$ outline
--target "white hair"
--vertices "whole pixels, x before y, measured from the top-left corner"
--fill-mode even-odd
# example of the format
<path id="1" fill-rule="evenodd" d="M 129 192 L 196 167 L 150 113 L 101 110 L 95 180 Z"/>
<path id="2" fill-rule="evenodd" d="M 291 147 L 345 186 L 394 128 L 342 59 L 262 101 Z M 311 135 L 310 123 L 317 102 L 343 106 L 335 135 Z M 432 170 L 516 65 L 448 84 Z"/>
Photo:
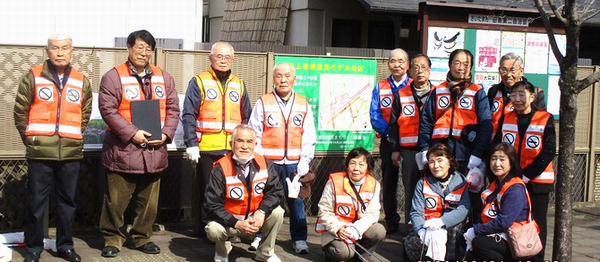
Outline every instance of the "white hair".
<path id="1" fill-rule="evenodd" d="M 290 67 L 293 74 L 295 77 L 295 68 L 292 64 L 283 62 L 281 63 L 279 63 L 273 67 L 273 72 L 274 74 L 278 66 L 283 65 L 288 65 Z"/>
<path id="2" fill-rule="evenodd" d="M 229 43 L 228 42 L 220 41 L 215 43 L 211 46 L 210 55 L 214 55 L 214 50 L 215 50 L 217 45 L 221 44 L 225 44 L 229 46 L 231 48 L 232 52 L 232 57 L 234 54 L 234 50 L 233 46 Z"/>
<path id="3" fill-rule="evenodd" d="M 397 49 L 393 49 L 390 53 L 390 58 L 397 52 L 398 52 L 402 53 L 406 61 L 408 61 L 409 57 L 407 52 L 404 49 L 400 48 L 395 48 Z"/>
<path id="4" fill-rule="evenodd" d="M 70 40 L 72 44 L 72 39 L 68 36 L 64 34 L 56 34 L 54 35 L 49 37 L 47 41 L 47 47 L 51 46 L 50 45 L 50 41 L 57 40 Z"/>

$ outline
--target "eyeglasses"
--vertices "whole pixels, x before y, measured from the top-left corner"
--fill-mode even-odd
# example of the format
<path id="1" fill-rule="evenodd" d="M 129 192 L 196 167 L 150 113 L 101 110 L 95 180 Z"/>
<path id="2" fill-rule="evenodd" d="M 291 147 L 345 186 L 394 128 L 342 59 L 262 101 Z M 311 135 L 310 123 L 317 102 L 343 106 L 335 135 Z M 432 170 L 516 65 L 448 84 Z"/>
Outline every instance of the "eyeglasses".
<path id="1" fill-rule="evenodd" d="M 464 68 L 468 68 L 470 67 L 470 63 L 469 62 L 465 62 L 455 61 L 451 64 L 455 67 L 465 66 L 464 67 Z"/>
<path id="2" fill-rule="evenodd" d="M 514 74 L 518 71 L 522 69 L 521 67 L 517 68 L 509 68 L 511 69 L 505 68 L 500 68 L 499 71 L 501 74 L 505 74 L 509 73 Z"/>
<path id="3" fill-rule="evenodd" d="M 411 69 L 418 72 L 419 71 L 425 71 L 429 70 L 429 66 L 423 65 L 414 65 L 410 67 L 412 68 Z"/>
<path id="4" fill-rule="evenodd" d="M 142 53 L 151 54 L 154 52 L 151 48 L 152 47 L 148 46 L 138 45 L 139 46 L 134 46 L 134 50 L 138 53 Z"/>
<path id="5" fill-rule="evenodd" d="M 233 56 L 229 55 L 225 55 L 219 54 L 214 56 L 212 56 L 218 59 L 219 60 L 226 60 L 224 61 L 229 62 L 233 60 Z"/>

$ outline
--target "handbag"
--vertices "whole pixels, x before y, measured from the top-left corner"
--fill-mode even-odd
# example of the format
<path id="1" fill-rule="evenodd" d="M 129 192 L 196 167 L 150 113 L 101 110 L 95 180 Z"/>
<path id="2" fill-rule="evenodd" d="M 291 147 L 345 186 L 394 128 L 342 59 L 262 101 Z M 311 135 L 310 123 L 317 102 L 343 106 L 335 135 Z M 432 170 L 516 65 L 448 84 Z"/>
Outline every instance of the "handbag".
<path id="1" fill-rule="evenodd" d="M 537 229 L 537 225 L 535 221 L 531 220 L 526 224 L 522 226 L 514 228 L 510 228 L 507 230 L 507 234 L 509 246 L 512 254 L 515 259 L 522 259 L 531 257 L 536 255 L 541 252 L 543 246 Z"/>
<path id="2" fill-rule="evenodd" d="M 512 227 L 507 230 L 507 240 L 512 254 L 515 259 L 522 259 L 532 257 L 540 253 L 543 247 L 538 231 L 538 225 L 532 217 L 531 210 L 532 210 L 530 197 L 528 192 L 525 187 L 525 191 L 527 198 L 529 206 L 529 211 L 528 220 L 527 224 L 517 227 Z"/>

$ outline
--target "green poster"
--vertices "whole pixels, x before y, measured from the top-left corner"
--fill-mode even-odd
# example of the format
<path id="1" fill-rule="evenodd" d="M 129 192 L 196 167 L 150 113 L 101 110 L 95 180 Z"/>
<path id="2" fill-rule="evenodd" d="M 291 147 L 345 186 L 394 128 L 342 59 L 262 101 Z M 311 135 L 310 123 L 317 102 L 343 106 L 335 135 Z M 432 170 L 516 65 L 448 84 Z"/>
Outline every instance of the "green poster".
<path id="1" fill-rule="evenodd" d="M 311 57 L 275 56 L 275 64 L 285 62 L 294 65 L 296 72 L 296 81 L 294 87 L 294 92 L 306 96 L 314 114 L 317 137 L 316 151 L 349 151 L 356 147 L 362 147 L 372 151 L 374 135 L 370 122 L 369 112 L 372 90 L 375 84 L 375 80 L 377 64 L 375 59 L 360 59 Z"/>

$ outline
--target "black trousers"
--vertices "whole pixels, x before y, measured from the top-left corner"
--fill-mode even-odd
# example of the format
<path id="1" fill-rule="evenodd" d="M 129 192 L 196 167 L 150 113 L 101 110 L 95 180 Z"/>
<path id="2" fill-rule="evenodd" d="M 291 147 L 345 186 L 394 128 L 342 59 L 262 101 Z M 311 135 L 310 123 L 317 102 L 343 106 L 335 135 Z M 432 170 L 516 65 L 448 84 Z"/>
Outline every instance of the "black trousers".
<path id="1" fill-rule="evenodd" d="M 76 191 L 80 166 L 80 160 L 63 161 L 35 160 L 28 160 L 28 179 L 27 184 L 29 203 L 29 207 L 27 219 L 27 227 L 25 233 L 25 240 L 28 252 L 39 252 L 43 251 L 44 228 L 43 227 L 45 209 L 52 184 L 55 183 L 56 201 L 56 209 L 57 237 L 56 241 L 57 249 L 62 252 L 73 249 L 72 230 L 72 222 L 74 218 L 76 209 L 75 200 L 74 201 Z"/>
<path id="2" fill-rule="evenodd" d="M 476 255 L 478 261 L 502 261 L 507 262 L 512 261 L 516 261 L 512 256 L 512 254 L 508 242 L 504 240 L 498 236 L 494 237 L 485 235 L 481 235 L 473 239 L 472 243 L 473 251 Z"/>
<path id="3" fill-rule="evenodd" d="M 543 193 L 537 194 L 529 190 L 530 197 L 532 205 L 532 216 L 538 225 L 540 231 L 539 235 L 543 246 L 542 251 L 537 255 L 529 259 L 530 261 L 540 262 L 544 261 L 544 257 L 546 245 L 547 235 L 547 215 L 549 200 L 549 193 Z"/>
<path id="4" fill-rule="evenodd" d="M 209 221 L 207 221 L 207 213 L 204 208 L 204 196 L 208 179 L 213 168 L 213 163 L 214 163 L 224 156 L 212 155 L 208 155 L 202 154 L 196 167 L 196 190 L 194 190 L 193 195 L 194 202 L 193 207 L 194 221 L 195 219 L 194 228 L 194 233 L 198 236 L 203 238 L 206 234 L 204 228 Z"/>
<path id="5" fill-rule="evenodd" d="M 400 223 L 400 216 L 397 211 L 398 207 L 398 203 L 397 199 L 398 193 L 397 188 L 399 176 L 398 174 L 399 170 L 393 165 L 391 157 L 392 151 L 392 145 L 388 142 L 386 138 L 381 138 L 380 149 L 382 176 L 383 205 L 384 208 L 385 218 L 387 225 L 394 225 Z"/>
<path id="6" fill-rule="evenodd" d="M 402 178 L 404 189 L 405 194 L 404 201 L 404 210 L 405 220 L 407 224 L 410 219 L 410 212 L 412 205 L 412 201 L 414 193 L 415 188 L 418 181 L 423 177 L 421 172 L 418 168 L 417 164 L 415 160 L 415 155 L 420 152 L 415 150 L 408 148 L 401 147 L 400 152 L 402 159 Z"/>

